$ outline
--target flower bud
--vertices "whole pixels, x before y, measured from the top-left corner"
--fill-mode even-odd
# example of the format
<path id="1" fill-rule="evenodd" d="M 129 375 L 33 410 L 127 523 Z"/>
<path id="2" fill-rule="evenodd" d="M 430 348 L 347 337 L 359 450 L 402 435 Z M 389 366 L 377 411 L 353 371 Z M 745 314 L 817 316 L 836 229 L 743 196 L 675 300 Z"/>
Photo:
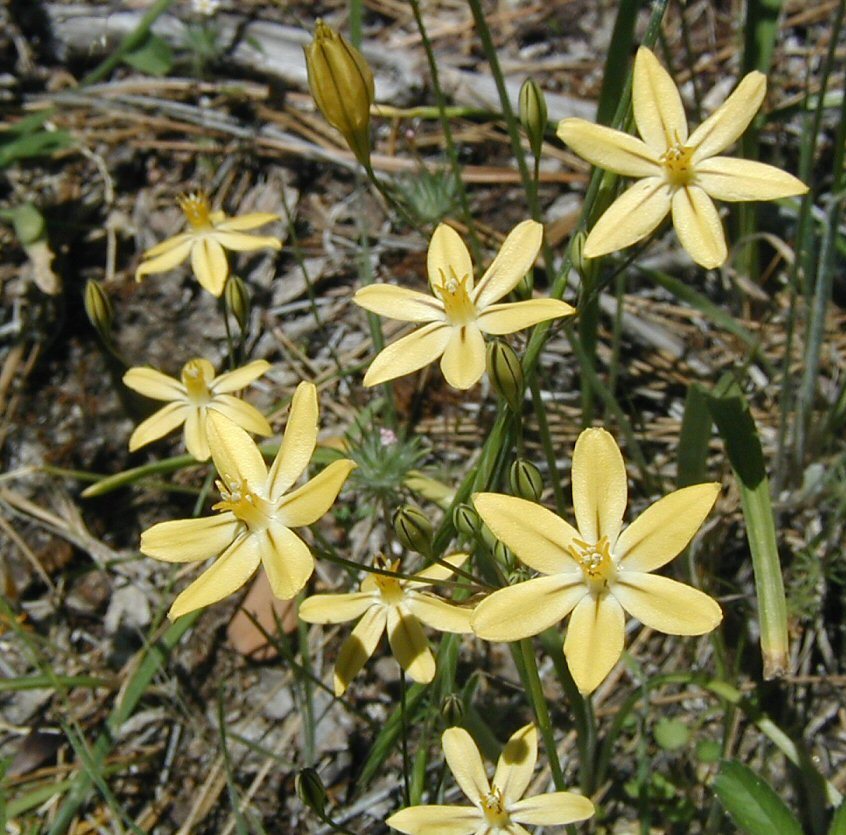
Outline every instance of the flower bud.
<path id="1" fill-rule="evenodd" d="M 317 106 L 327 121 L 341 133 L 358 160 L 364 165 L 368 165 L 370 156 L 370 109 L 375 97 L 373 74 L 363 55 L 342 36 L 319 19 L 315 27 L 314 41 L 304 48 L 310 90 Z"/>
<path id="2" fill-rule="evenodd" d="M 326 791 L 321 779 L 315 769 L 309 767 L 299 771 L 295 779 L 295 787 L 298 797 L 305 806 L 313 811 L 321 818 L 325 818 Z"/>
<path id="3" fill-rule="evenodd" d="M 246 331 L 249 321 L 251 302 L 250 293 L 244 281 L 236 275 L 230 275 L 226 282 L 224 293 L 226 308 L 231 311 L 242 332 Z"/>
<path id="4" fill-rule="evenodd" d="M 102 339 L 107 344 L 111 342 L 111 332 L 113 321 L 113 308 L 108 296 L 100 284 L 93 279 L 89 279 L 86 284 L 84 292 L 84 308 L 89 320 Z"/>
<path id="5" fill-rule="evenodd" d="M 465 502 L 456 506 L 453 512 L 453 523 L 457 531 L 462 534 L 469 537 L 474 537 L 478 534 L 480 527 L 480 518 L 474 509 Z"/>
<path id="6" fill-rule="evenodd" d="M 595 261 L 584 256 L 584 248 L 587 237 L 587 232 L 581 229 L 572 236 L 569 248 L 569 256 L 572 266 L 579 274 L 583 280 L 589 280 L 593 275 L 595 271 Z"/>
<path id="7" fill-rule="evenodd" d="M 454 693 L 450 693 L 441 701 L 441 716 L 447 726 L 452 727 L 460 724 L 464 716 L 465 711 L 463 702 L 460 696 Z"/>
<path id="8" fill-rule="evenodd" d="M 518 458 L 512 465 L 509 472 L 510 487 L 513 494 L 526 500 L 535 502 L 539 501 L 543 491 L 543 482 L 541 474 L 536 465 L 526 459 Z"/>
<path id="9" fill-rule="evenodd" d="M 513 570 L 514 566 L 514 561 L 513 556 L 509 548 L 501 541 L 496 541 L 492 552 L 495 560 L 509 572 Z"/>
<path id="10" fill-rule="evenodd" d="M 492 551 L 498 541 L 488 526 L 484 522 L 481 524 L 480 533 L 481 537 L 487 548 Z"/>
<path id="11" fill-rule="evenodd" d="M 487 369 L 489 377 L 498 394 L 503 398 L 514 413 L 520 412 L 523 398 L 524 381 L 521 363 L 513 349 L 502 341 L 494 340 L 487 345 Z"/>
<path id="12" fill-rule="evenodd" d="M 433 528 L 431 522 L 421 510 L 411 505 L 403 505 L 394 513 L 393 524 L 395 532 L 402 545 L 408 549 L 428 557 L 432 555 L 432 548 Z"/>
<path id="13" fill-rule="evenodd" d="M 540 157 L 548 116 L 544 94 L 533 78 L 528 78 L 522 85 L 519 95 L 519 114 L 521 123 L 529 140 L 530 146 L 536 159 Z"/>

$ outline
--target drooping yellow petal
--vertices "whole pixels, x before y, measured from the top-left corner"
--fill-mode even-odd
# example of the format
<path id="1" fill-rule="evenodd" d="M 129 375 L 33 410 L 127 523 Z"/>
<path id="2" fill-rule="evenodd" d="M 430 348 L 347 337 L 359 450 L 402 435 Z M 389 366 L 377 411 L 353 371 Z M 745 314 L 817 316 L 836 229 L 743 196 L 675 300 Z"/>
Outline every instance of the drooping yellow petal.
<path id="1" fill-rule="evenodd" d="M 248 581 L 254 573 L 260 563 L 258 544 L 253 536 L 246 534 L 238 539 L 198 578 L 181 593 L 176 598 L 168 614 L 171 621 L 185 614 L 216 602 L 233 593 Z"/>
<path id="2" fill-rule="evenodd" d="M 579 565 L 567 550 L 574 539 L 581 538 L 579 532 L 556 514 L 539 504 L 515 497 L 494 493 L 478 493 L 473 495 L 473 503 L 481 517 L 495 535 L 528 566 L 544 574 L 555 575 L 568 572 L 580 572 Z"/>
<path id="3" fill-rule="evenodd" d="M 210 412 L 214 411 L 222 415 L 248 432 L 264 436 L 272 435 L 272 429 L 264 416 L 253 406 L 231 395 L 223 394 L 217 396 L 207 407 Z"/>
<path id="4" fill-rule="evenodd" d="M 136 281 L 141 281 L 145 275 L 169 271 L 184 261 L 192 250 L 193 240 L 189 237 L 175 246 L 168 248 L 159 255 L 142 262 L 136 270 L 135 275 Z"/>
<path id="5" fill-rule="evenodd" d="M 137 426 L 130 437 L 129 442 L 129 451 L 132 452 L 151 442 L 160 438 L 179 426 L 184 422 L 191 407 L 183 402 L 174 402 L 166 405 Z"/>
<path id="6" fill-rule="evenodd" d="M 149 248 L 141 255 L 144 260 L 156 258 L 162 254 L 167 253 L 193 240 L 195 236 L 193 232 L 184 232 L 165 240 Z M 186 247 L 185 254 L 186 256 L 188 251 Z"/>
<path id="7" fill-rule="evenodd" d="M 481 810 L 475 807 L 463 806 L 444 806 L 422 805 L 400 810 L 385 821 L 388 826 L 406 835 L 458 835 L 475 835 L 484 824 L 484 816 Z"/>
<path id="8" fill-rule="evenodd" d="M 441 299 L 408 289 L 386 284 L 373 284 L 361 288 L 354 294 L 353 301 L 361 307 L 376 314 L 401 321 L 416 322 L 445 322 L 444 306 Z"/>
<path id="9" fill-rule="evenodd" d="M 553 792 L 523 799 L 513 804 L 511 811 L 512 819 L 523 824 L 545 826 L 563 825 L 584 820 L 590 817 L 595 813 L 595 809 L 591 801 L 587 798 L 572 792 Z"/>
<path id="10" fill-rule="evenodd" d="M 588 593 L 583 580 L 583 574 L 579 572 L 534 578 L 494 592 L 479 603 L 471 617 L 471 626 L 476 635 L 484 640 L 511 642 L 535 635 L 558 623 L 570 613 Z"/>
<path id="11" fill-rule="evenodd" d="M 198 461 L 207 461 L 211 456 L 211 451 L 208 444 L 207 423 L 207 415 L 205 407 L 194 407 L 187 410 L 183 433 L 184 441 L 187 451 Z"/>
<path id="12" fill-rule="evenodd" d="M 222 231 L 222 227 L 218 225 L 212 237 L 220 246 L 233 251 L 252 251 L 264 248 L 271 248 L 277 250 L 282 249 L 282 243 L 278 238 L 271 236 L 250 235 L 235 231 Z"/>
<path id="13" fill-rule="evenodd" d="M 475 321 L 463 326 L 451 328 L 451 334 L 440 362 L 441 370 L 448 384 L 459 390 L 469 389 L 480 380 L 485 370 L 485 343 L 481 332 Z"/>
<path id="14" fill-rule="evenodd" d="M 672 199 L 672 214 L 674 227 L 681 243 L 693 260 L 702 266 L 711 269 L 721 266 L 727 258 L 727 249 L 721 221 L 717 210 L 713 202 L 703 189 L 697 186 L 688 186 L 677 190 Z"/>
<path id="15" fill-rule="evenodd" d="M 318 401 L 316 385 L 303 380 L 297 387 L 292 399 L 288 418 L 280 448 L 271 466 L 268 478 L 268 496 L 275 499 L 287 492 L 305 470 L 312 456 L 316 443 L 318 431 Z"/>
<path id="16" fill-rule="evenodd" d="M 214 394 L 231 393 L 247 386 L 266 372 L 271 366 L 266 360 L 255 360 L 239 368 L 224 373 L 213 379 L 211 387 Z"/>
<path id="17" fill-rule="evenodd" d="M 533 220 L 527 220 L 520 223 L 509 233 L 493 261 L 485 272 L 471 296 L 480 312 L 512 291 L 533 266 L 543 241 L 543 225 Z"/>
<path id="18" fill-rule="evenodd" d="M 345 458 L 331 463 L 315 477 L 284 498 L 279 505 L 278 514 L 287 527 L 300 527 L 310 525 L 323 516 L 331 507 L 349 474 L 357 465 L 352 461 Z"/>
<path id="19" fill-rule="evenodd" d="M 337 624 L 358 618 L 368 609 L 379 601 L 373 593 L 362 592 L 339 594 L 319 594 L 313 595 L 302 602 L 299 608 L 299 617 L 306 622 L 324 624 Z"/>
<path id="20" fill-rule="evenodd" d="M 334 691 L 336 696 L 343 695 L 350 683 L 373 653 L 386 625 L 388 613 L 384 607 L 375 606 L 368 609 L 342 645 L 337 658 L 334 670 Z"/>
<path id="21" fill-rule="evenodd" d="M 374 386 L 415 371 L 430 363 L 442 355 L 450 339 L 452 328 L 445 323 L 435 322 L 423 327 L 387 346 L 376 356 L 364 377 L 364 385 L 368 387 Z"/>
<path id="22" fill-rule="evenodd" d="M 632 91 L 633 111 L 638 130 L 642 138 L 658 156 L 677 143 L 684 145 L 688 135 L 687 119 L 679 92 L 672 78 L 647 47 L 639 47 L 634 64 Z"/>
<path id="23" fill-rule="evenodd" d="M 470 621 L 472 610 L 452 604 L 432 594 L 411 591 L 406 594 L 404 605 L 415 617 L 425 624 L 435 629 L 446 632 L 462 634 L 471 632 Z"/>
<path id="24" fill-rule="evenodd" d="M 209 292 L 218 297 L 222 294 L 229 271 L 228 261 L 221 245 L 211 237 L 204 237 L 195 241 L 191 249 L 191 263 L 194 274 L 201 286 Z"/>
<path id="25" fill-rule="evenodd" d="M 744 77 L 738 86 L 722 105 L 691 134 L 686 144 L 695 149 L 691 159 L 695 167 L 704 160 L 720 153 L 734 143 L 744 132 L 760 108 L 766 92 L 766 77 L 762 72 L 754 71 Z"/>
<path id="26" fill-rule="evenodd" d="M 185 389 L 179 381 L 152 368 L 144 367 L 132 367 L 124 374 L 123 381 L 126 386 L 143 395 L 152 399 L 167 401 L 185 399 L 186 393 Z"/>
<path id="27" fill-rule="evenodd" d="M 614 597 L 609 594 L 604 594 L 598 598 L 587 594 L 572 612 L 564 644 L 564 651 L 571 674 L 580 692 L 586 695 L 594 691 L 606 677 L 620 657 L 624 646 L 625 624 L 623 609 Z"/>
<path id="28" fill-rule="evenodd" d="M 521 728 L 512 735 L 504 747 L 497 764 L 493 782 L 501 791 L 507 808 L 522 797 L 529 785 L 535 767 L 537 756 L 537 728 L 531 723 Z"/>
<path id="29" fill-rule="evenodd" d="M 613 552 L 621 526 L 627 502 L 627 475 L 622 455 L 612 435 L 602 428 L 591 428 L 583 431 L 577 440 L 573 456 L 572 473 L 573 505 L 581 540 L 594 544 L 606 536 Z"/>
<path id="30" fill-rule="evenodd" d="M 571 315 L 575 313 L 575 309 L 563 301 L 549 298 L 543 299 L 539 298 L 519 302 L 495 304 L 488 307 L 480 313 L 477 322 L 481 332 L 496 335 L 509 334 L 547 320 Z"/>
<path id="31" fill-rule="evenodd" d="M 718 603 L 706 594 L 690 586 L 662 576 L 638 572 L 620 571 L 612 588 L 612 593 L 627 612 L 648 627 L 667 634 L 678 635 L 700 635 L 711 631 L 722 621 L 722 612 Z"/>
<path id="32" fill-rule="evenodd" d="M 413 581 L 405 581 L 405 585 L 409 588 L 419 588 L 427 585 L 431 585 L 443 580 L 449 579 L 455 572 L 442 563 L 446 563 L 451 566 L 457 567 L 461 567 L 470 555 L 461 551 L 447 556 L 443 558 L 442 562 L 435 563 L 420 571 L 415 572 L 415 576 L 420 578 L 421 582 Z"/>
<path id="33" fill-rule="evenodd" d="M 308 547 L 295 533 L 283 525 L 273 523 L 264 531 L 253 534 L 259 541 L 261 560 L 274 596 L 283 600 L 291 599 L 304 587 L 314 570 L 314 559 Z"/>
<path id="34" fill-rule="evenodd" d="M 236 232 L 247 231 L 269 223 L 279 221 L 281 217 L 277 214 L 257 212 L 228 218 L 215 224 L 217 230 L 228 232 Z"/>
<path id="35" fill-rule="evenodd" d="M 594 165 L 621 175 L 640 178 L 660 176 L 662 170 L 658 155 L 643 141 L 633 136 L 605 126 L 595 124 L 579 118 L 567 118 L 559 122 L 556 135 L 564 142 L 571 147 L 573 151 Z"/>
<path id="36" fill-rule="evenodd" d="M 807 193 L 808 188 L 802 181 L 790 174 L 770 165 L 754 161 L 724 157 L 713 157 L 705 160 L 696 167 L 696 181 L 710 197 L 720 200 L 731 201 L 771 200 Z"/>
<path id="37" fill-rule="evenodd" d="M 457 232 L 446 224 L 440 223 L 431 237 L 427 255 L 427 271 L 430 287 L 433 289 L 443 283 L 444 278 L 448 280 L 452 278 L 460 280 L 467 276 L 466 287 L 468 291 L 473 288 L 473 266 L 468 249 Z"/>
<path id="38" fill-rule="evenodd" d="M 176 520 L 159 523 L 141 533 L 140 551 L 145 555 L 169 562 L 190 562 L 203 560 L 220 553 L 234 540 L 243 526 L 231 512 L 224 512 L 214 516 L 183 520 Z"/>
<path id="39" fill-rule="evenodd" d="M 234 482 L 240 492 L 242 482 L 246 482 L 254 490 L 264 485 L 267 472 L 262 455 L 255 443 L 245 431 L 220 414 L 211 411 L 206 421 L 209 443 L 216 468 L 227 488 Z"/>
<path id="40" fill-rule="evenodd" d="M 400 606 L 389 606 L 387 618 L 387 629 L 389 642 L 394 656 L 411 679 L 419 683 L 428 683 L 433 680 L 436 670 L 435 660 L 419 621 Z"/>
<path id="41" fill-rule="evenodd" d="M 478 804 L 490 791 L 490 787 L 482 761 L 477 747 L 469 733 L 462 728 L 452 727 L 444 731 L 442 738 L 442 745 L 446 761 L 459 786 L 471 802 Z"/>
<path id="42" fill-rule="evenodd" d="M 687 545 L 700 527 L 710 511 L 720 491 L 719 483 L 703 483 L 686 487 L 668 494 L 650 506 L 628 527 L 621 534 L 613 550 L 615 560 L 619 566 L 627 571 L 648 572 L 661 567 L 678 555 Z"/>
<path id="43" fill-rule="evenodd" d="M 590 258 L 595 258 L 627 247 L 643 239 L 653 232 L 670 211 L 672 189 L 659 177 L 648 177 L 637 182 L 622 194 L 603 214 L 592 228 L 585 243 L 584 254 Z"/>

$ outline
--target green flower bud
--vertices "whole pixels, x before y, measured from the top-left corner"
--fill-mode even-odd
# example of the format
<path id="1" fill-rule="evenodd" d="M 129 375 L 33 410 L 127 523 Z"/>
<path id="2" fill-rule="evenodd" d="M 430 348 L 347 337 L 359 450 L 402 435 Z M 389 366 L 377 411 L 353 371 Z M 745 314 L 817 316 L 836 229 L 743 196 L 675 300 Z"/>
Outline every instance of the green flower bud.
<path id="1" fill-rule="evenodd" d="M 480 525 L 480 518 L 474 509 L 468 504 L 463 503 L 456 506 L 453 512 L 453 523 L 457 531 L 462 534 L 469 537 L 474 537 L 479 533 Z"/>
<path id="2" fill-rule="evenodd" d="M 514 564 L 514 559 L 511 551 L 503 542 L 497 541 L 494 546 L 493 553 L 494 559 L 508 571 L 513 570 Z"/>
<path id="3" fill-rule="evenodd" d="M 525 459 L 519 457 L 512 465 L 509 472 L 509 479 L 512 493 L 521 498 L 535 502 L 539 501 L 543 491 L 543 482 L 541 474 L 537 466 Z"/>
<path id="4" fill-rule="evenodd" d="M 249 290 L 245 282 L 239 277 L 235 275 L 230 275 L 226 282 L 224 293 L 226 307 L 234 316 L 242 332 L 246 330 L 249 322 L 251 299 Z"/>
<path id="5" fill-rule="evenodd" d="M 403 505 L 394 513 L 393 524 L 396 535 L 405 548 L 431 558 L 432 552 L 433 526 L 427 516 L 419 509 L 411 505 Z"/>
<path id="6" fill-rule="evenodd" d="M 548 118 L 547 107 L 543 92 L 533 79 L 529 78 L 522 85 L 519 95 L 519 112 L 520 120 L 528 138 L 535 159 L 540 157 L 545 132 Z"/>
<path id="7" fill-rule="evenodd" d="M 364 165 L 368 165 L 370 157 L 370 109 L 375 97 L 373 74 L 364 56 L 342 36 L 319 19 L 315 27 L 314 41 L 304 48 L 310 90 L 317 106 L 327 121 L 341 133 L 358 160 Z"/>
<path id="8" fill-rule="evenodd" d="M 587 232 L 582 229 L 577 232 L 572 236 L 569 249 L 569 256 L 573 267 L 585 281 L 592 278 L 595 272 L 595 261 L 584 256 L 584 248 L 587 237 Z"/>
<path id="9" fill-rule="evenodd" d="M 454 693 L 449 693 L 442 701 L 440 710 L 442 718 L 447 726 L 451 727 L 460 724 L 464 716 L 465 711 L 463 702 L 460 696 Z"/>
<path id="10" fill-rule="evenodd" d="M 113 321 L 113 308 L 108 296 L 100 284 L 96 281 L 89 279 L 86 284 L 84 292 L 84 308 L 90 322 L 105 343 L 111 343 L 111 332 Z"/>
<path id="11" fill-rule="evenodd" d="M 488 526 L 483 522 L 480 529 L 480 534 L 483 541 L 489 550 L 493 551 L 495 546 L 498 541 Z"/>
<path id="12" fill-rule="evenodd" d="M 488 375 L 496 391 L 506 402 L 513 412 L 519 413 L 523 399 L 524 381 L 521 363 L 513 349 L 502 341 L 494 340 L 488 344 L 486 357 Z"/>
<path id="13" fill-rule="evenodd" d="M 325 818 L 325 808 L 327 797 L 325 788 L 316 770 L 312 768 L 304 768 L 297 773 L 295 780 L 295 788 L 298 796 L 303 804 L 317 814 L 320 818 Z"/>

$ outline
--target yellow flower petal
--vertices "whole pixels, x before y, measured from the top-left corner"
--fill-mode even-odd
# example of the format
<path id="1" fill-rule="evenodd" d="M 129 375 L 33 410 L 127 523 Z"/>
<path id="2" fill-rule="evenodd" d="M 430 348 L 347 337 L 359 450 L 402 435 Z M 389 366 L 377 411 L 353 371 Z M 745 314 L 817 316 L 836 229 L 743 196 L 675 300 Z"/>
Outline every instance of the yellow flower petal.
<path id="1" fill-rule="evenodd" d="M 470 621 L 472 610 L 452 604 L 434 595 L 412 591 L 407 593 L 404 605 L 409 611 L 424 624 L 440 631 L 462 634 L 471 632 Z"/>
<path id="2" fill-rule="evenodd" d="M 231 217 L 215 224 L 217 230 L 228 232 L 237 232 L 250 230 L 272 222 L 276 222 L 280 220 L 280 215 L 269 213 L 249 213 L 249 214 Z"/>
<path id="3" fill-rule="evenodd" d="M 240 482 L 245 481 L 254 490 L 264 485 L 267 473 L 263 458 L 255 443 L 245 431 L 220 414 L 213 412 L 208 415 L 207 422 L 208 438 L 212 456 L 217 470 L 227 487 L 232 481 L 237 482 L 240 492 Z"/>
<path id="4" fill-rule="evenodd" d="M 144 259 L 153 259 L 163 254 L 168 253 L 188 242 L 189 243 L 195 238 L 194 234 L 190 232 L 184 232 L 167 239 L 145 250 L 141 257 Z M 186 247 L 185 254 L 189 251 Z"/>
<path id="5" fill-rule="evenodd" d="M 279 449 L 268 476 L 268 496 L 276 498 L 287 492 L 305 470 L 309 462 L 315 447 L 318 433 L 318 402 L 316 385 L 303 381 L 298 386 L 293 396 L 283 438 Z"/>
<path id="6" fill-rule="evenodd" d="M 640 135 L 658 156 L 677 143 L 684 145 L 688 135 L 687 119 L 679 92 L 672 78 L 648 48 L 640 47 L 636 56 L 633 75 L 632 98 L 635 121 Z"/>
<path id="7" fill-rule="evenodd" d="M 690 586 L 662 576 L 638 572 L 620 571 L 611 592 L 627 612 L 648 627 L 667 634 L 678 635 L 701 635 L 714 629 L 722 621 L 722 612 L 718 603 L 706 594 Z"/>
<path id="8" fill-rule="evenodd" d="M 544 574 L 555 575 L 568 572 L 581 572 L 579 566 L 568 551 L 571 541 L 581 538 L 578 531 L 554 513 L 538 504 L 520 498 L 493 493 L 478 493 L 473 496 L 474 506 L 494 535 L 508 546 L 520 560 L 533 569 Z"/>
<path id="9" fill-rule="evenodd" d="M 408 835 L 431 835 L 436 832 L 440 835 L 474 835 L 484 823 L 484 816 L 479 808 L 464 806 L 444 806 L 422 805 L 401 810 L 385 820 L 388 826 Z"/>
<path id="10" fill-rule="evenodd" d="M 451 333 L 440 363 L 441 370 L 448 384 L 457 389 L 464 390 L 469 389 L 480 380 L 485 370 L 485 342 L 478 325 L 473 322 L 463 326 L 451 328 Z"/>
<path id="11" fill-rule="evenodd" d="M 695 149 L 691 158 L 692 164 L 696 167 L 706 159 L 720 153 L 734 143 L 746 129 L 760 108 L 766 92 L 766 76 L 760 72 L 754 71 L 744 77 L 738 86 L 722 105 L 691 134 L 686 144 Z"/>
<path id="12" fill-rule="evenodd" d="M 186 390 L 179 381 L 152 368 L 144 367 L 132 367 L 123 376 L 123 383 L 131 389 L 147 397 L 158 400 L 177 400 L 186 398 Z"/>
<path id="13" fill-rule="evenodd" d="M 720 491 L 720 485 L 716 483 L 704 483 L 686 487 L 668 494 L 646 509 L 620 536 L 613 550 L 615 560 L 621 568 L 627 571 L 648 572 L 661 567 L 678 555 L 687 545 L 700 527 L 710 511 Z"/>
<path id="14" fill-rule="evenodd" d="M 260 562 L 258 544 L 253 536 L 245 534 L 234 542 L 202 575 L 177 596 L 168 614 L 171 621 L 185 614 L 216 602 L 231 594 L 247 582 L 257 569 Z"/>
<path id="15" fill-rule="evenodd" d="M 801 180 L 773 166 L 754 161 L 724 157 L 713 157 L 702 162 L 696 168 L 696 183 L 713 198 L 726 201 L 772 200 L 806 193 L 809 189 Z"/>
<path id="16" fill-rule="evenodd" d="M 373 361 L 364 378 L 364 385 L 370 387 L 386 382 L 419 369 L 441 356 L 449 343 L 452 328 L 444 323 L 436 322 L 424 326 L 384 348 Z"/>
<path id="17" fill-rule="evenodd" d="M 258 435 L 267 436 L 272 435 L 272 429 L 264 416 L 253 406 L 231 395 L 223 394 L 217 396 L 207 407 L 210 412 L 215 411 L 247 431 Z"/>
<path id="18" fill-rule="evenodd" d="M 587 819 L 595 813 L 595 809 L 591 801 L 587 798 L 571 792 L 555 792 L 522 799 L 511 806 L 511 816 L 513 820 L 523 824 L 547 826 L 563 825 Z"/>
<path id="19" fill-rule="evenodd" d="M 602 215 L 592 229 L 585 243 L 584 254 L 591 259 L 629 246 L 648 236 L 660 223 L 670 210 L 672 189 L 659 177 L 648 177 L 637 182 L 621 195 Z"/>
<path id="20" fill-rule="evenodd" d="M 195 241 L 191 249 L 191 263 L 194 274 L 201 286 L 209 292 L 218 297 L 222 294 L 229 271 L 228 263 L 223 249 L 219 243 L 209 236 Z"/>
<path id="21" fill-rule="evenodd" d="M 255 360 L 242 367 L 224 373 L 213 379 L 211 387 L 214 394 L 231 393 L 247 386 L 266 372 L 271 366 L 266 360 Z"/>
<path id="22" fill-rule="evenodd" d="M 384 607 L 375 606 L 368 609 L 342 645 L 337 658 L 334 670 L 334 691 L 336 696 L 342 695 L 350 683 L 373 653 L 387 623 L 387 613 Z"/>
<path id="23" fill-rule="evenodd" d="M 433 680 L 436 670 L 435 660 L 419 621 L 404 610 L 404 606 L 393 606 L 388 609 L 387 620 L 388 639 L 394 656 L 411 679 L 419 683 L 428 683 Z"/>
<path id="24" fill-rule="evenodd" d="M 587 594 L 571 614 L 564 645 L 564 651 L 570 671 L 580 692 L 586 695 L 594 691 L 606 677 L 620 657 L 624 646 L 625 624 L 623 609 L 613 596 L 606 594 L 598 598 Z"/>
<path id="25" fill-rule="evenodd" d="M 234 231 L 222 231 L 222 226 L 218 225 L 211 237 L 221 246 L 232 251 L 252 251 L 264 248 L 271 248 L 277 250 L 282 249 L 282 243 L 277 237 L 267 236 L 249 235 Z"/>
<path id="26" fill-rule="evenodd" d="M 427 271 L 430 285 L 433 289 L 442 283 L 442 277 L 449 279 L 453 277 L 460 280 L 466 276 L 468 277 L 466 286 L 469 291 L 473 286 L 473 265 L 466 246 L 456 231 L 446 224 L 440 223 L 436 229 L 430 241 L 427 256 Z"/>
<path id="27" fill-rule="evenodd" d="M 504 303 L 491 305 L 481 312 L 477 321 L 479 327 L 482 332 L 495 335 L 509 334 L 547 320 L 571 315 L 575 313 L 575 309 L 563 301 L 548 298 L 544 299 L 539 298 L 513 303 Z"/>
<path id="28" fill-rule="evenodd" d="M 290 600 L 303 588 L 313 572 L 314 566 L 314 559 L 308 547 L 294 532 L 280 524 L 271 524 L 264 532 L 253 534 L 259 540 L 261 560 L 274 596 L 283 600 Z"/>
<path id="29" fill-rule="evenodd" d="M 188 257 L 192 250 L 193 245 L 192 241 L 188 240 L 159 256 L 143 262 L 139 266 L 136 270 L 135 275 L 135 280 L 139 282 L 147 275 L 157 273 L 169 271 L 181 263 Z"/>
<path id="30" fill-rule="evenodd" d="M 522 797 L 529 785 L 535 767 L 537 756 L 537 728 L 531 723 L 521 728 L 512 735 L 504 747 L 497 764 L 493 784 L 501 790 L 504 802 L 508 809 Z"/>
<path id="31" fill-rule="evenodd" d="M 452 727 L 443 732 L 442 739 L 442 744 L 447 764 L 460 787 L 471 802 L 478 804 L 490 791 L 490 787 L 478 749 L 468 732 L 461 728 Z"/>
<path id="32" fill-rule="evenodd" d="M 179 426 L 185 421 L 190 407 L 183 402 L 174 402 L 168 404 L 140 423 L 135 429 L 129 439 L 129 451 L 132 452 L 151 442 L 160 438 Z"/>
<path id="33" fill-rule="evenodd" d="M 681 243 L 693 260 L 702 266 L 711 269 L 721 266 L 727 258 L 727 250 L 721 221 L 714 203 L 702 188 L 695 186 L 687 186 L 676 191 L 672 199 L 672 214 L 674 227 Z"/>
<path id="34" fill-rule="evenodd" d="M 484 640 L 509 642 L 535 635 L 558 623 L 570 613 L 588 593 L 580 570 L 579 574 L 561 574 L 535 578 L 494 592 L 479 603 L 471 617 L 471 626 L 476 635 Z"/>
<path id="35" fill-rule="evenodd" d="M 187 411 L 183 435 L 185 445 L 188 452 L 198 461 L 207 461 L 211 456 L 206 428 L 207 413 L 205 407 L 192 408 Z"/>
<path id="36" fill-rule="evenodd" d="M 299 608 L 299 617 L 308 623 L 331 624 L 341 623 L 358 618 L 372 606 L 378 602 L 378 596 L 367 592 L 357 592 L 338 594 L 319 594 L 313 595 L 302 602 Z"/>
<path id="37" fill-rule="evenodd" d="M 361 307 L 371 312 L 397 320 L 411 322 L 445 322 L 444 306 L 440 300 L 432 296 L 396 286 L 384 284 L 372 284 L 359 289 L 353 297 L 353 301 Z"/>
<path id="38" fill-rule="evenodd" d="M 325 514 L 333 504 L 345 481 L 349 474 L 357 465 L 352 461 L 345 458 L 331 463 L 314 478 L 287 496 L 280 502 L 278 512 L 287 527 L 300 527 L 310 525 Z"/>
<path id="39" fill-rule="evenodd" d="M 533 220 L 527 220 L 520 223 L 509 233 L 496 256 L 480 280 L 471 297 L 480 312 L 512 291 L 533 266 L 543 241 L 543 225 Z"/>
<path id="40" fill-rule="evenodd" d="M 572 148 L 574 152 L 596 166 L 622 175 L 640 178 L 660 176 L 662 171 L 658 155 L 643 141 L 633 136 L 611 128 L 594 124 L 580 118 L 568 118 L 559 122 L 556 133 L 560 139 Z"/>
<path id="41" fill-rule="evenodd" d="M 622 523 L 627 501 L 627 478 L 625 466 L 621 453 L 612 435 L 602 428 L 585 429 L 577 440 L 573 456 L 572 473 L 573 505 L 581 540 L 594 544 L 606 536 L 613 552 Z"/>
<path id="42" fill-rule="evenodd" d="M 224 512 L 211 517 L 170 521 L 159 523 L 144 531 L 141 536 L 140 550 L 143 554 L 168 562 L 190 562 L 203 560 L 220 553 L 231 544 L 243 526 L 231 512 Z"/>

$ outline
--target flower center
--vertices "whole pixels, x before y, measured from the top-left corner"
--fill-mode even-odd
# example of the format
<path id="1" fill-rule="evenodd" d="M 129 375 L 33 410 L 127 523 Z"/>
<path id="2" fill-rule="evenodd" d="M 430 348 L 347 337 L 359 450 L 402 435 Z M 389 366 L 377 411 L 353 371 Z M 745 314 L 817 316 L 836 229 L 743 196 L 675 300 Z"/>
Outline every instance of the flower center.
<path id="1" fill-rule="evenodd" d="M 405 594 L 399 579 L 382 574 L 374 574 L 372 575 L 379 590 L 383 602 L 390 605 L 395 605 L 402 601 Z M 374 566 L 380 569 L 395 572 L 398 570 L 400 561 L 398 560 L 392 562 L 382 555 L 378 555 L 374 560 Z"/>
<path id="2" fill-rule="evenodd" d="M 679 140 L 660 156 L 660 160 L 663 166 L 665 178 L 668 184 L 675 187 L 682 187 L 691 183 L 694 177 L 694 170 L 691 160 L 695 148 L 683 145 Z"/>
<path id="3" fill-rule="evenodd" d="M 447 319 L 452 326 L 461 326 L 477 320 L 477 311 L 475 305 L 471 299 L 467 288 L 469 275 L 459 278 L 450 266 L 451 277 L 447 277 L 444 272 L 440 270 L 441 280 L 440 285 L 435 285 L 435 289 L 443 302 Z"/>
<path id="4" fill-rule="evenodd" d="M 595 594 L 604 591 L 616 576 L 616 568 L 610 554 L 610 547 L 607 537 L 602 537 L 595 545 L 581 540 L 574 540 L 569 547 L 569 552 L 581 567 L 586 583 Z"/>
<path id="5" fill-rule="evenodd" d="M 196 230 L 204 229 L 208 229 L 212 227 L 210 216 L 210 206 L 208 197 L 205 192 L 199 192 L 180 195 L 177 199 L 179 205 L 192 228 Z"/>
<path id="6" fill-rule="evenodd" d="M 186 363 L 183 367 L 181 374 L 181 378 L 182 382 L 185 387 L 188 397 L 195 405 L 203 405 L 209 402 L 212 398 L 201 361 L 194 359 Z"/>
<path id="7" fill-rule="evenodd" d="M 498 827 L 506 827 L 510 822 L 510 817 L 504 806 L 502 792 L 497 786 L 493 785 L 489 793 L 481 798 L 481 807 L 488 825 Z"/>
<path id="8" fill-rule="evenodd" d="M 225 474 L 222 480 L 217 480 L 216 485 L 222 500 L 213 506 L 212 510 L 227 510 L 233 512 L 236 517 L 242 521 L 254 532 L 266 529 L 272 520 L 275 508 L 273 504 L 263 497 L 250 490 L 248 483 L 244 480 L 239 481 Z"/>

